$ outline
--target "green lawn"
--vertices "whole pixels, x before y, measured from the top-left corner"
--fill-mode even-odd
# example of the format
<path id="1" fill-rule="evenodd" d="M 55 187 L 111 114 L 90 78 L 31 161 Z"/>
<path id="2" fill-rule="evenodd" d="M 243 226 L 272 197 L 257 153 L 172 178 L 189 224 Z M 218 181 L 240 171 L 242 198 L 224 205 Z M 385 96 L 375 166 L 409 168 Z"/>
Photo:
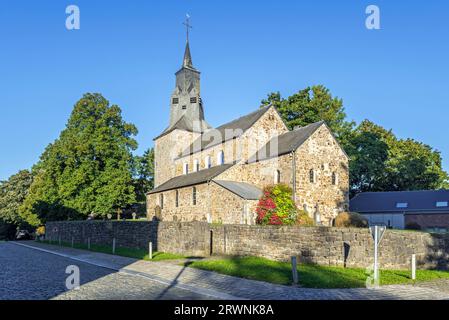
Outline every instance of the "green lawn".
<path id="1" fill-rule="evenodd" d="M 233 257 L 217 260 L 196 261 L 189 264 L 189 267 L 213 271 L 228 275 L 286 285 L 292 285 L 292 278 L 291 263 L 278 262 L 262 258 L 252 257 Z M 298 265 L 299 282 L 302 287 L 311 288 L 350 288 L 365 287 L 365 283 L 368 276 L 365 272 L 365 269 L 334 267 L 328 267 L 313 265 L 305 265 Z M 405 270 L 381 270 L 380 275 L 381 281 L 381 285 L 394 284 L 410 284 L 414 282 L 410 278 L 410 271 Z M 442 278 L 449 278 L 449 272 L 428 270 L 417 270 L 417 281 L 425 281 Z"/>
<path id="2" fill-rule="evenodd" d="M 151 260 L 149 258 L 149 254 L 147 250 L 141 249 L 130 248 L 122 247 L 116 247 L 116 251 L 115 254 L 121 256 L 134 258 L 138 259 L 152 261 L 156 261 L 176 259 L 183 259 L 185 256 L 170 253 L 160 252 L 153 252 L 153 259 Z M 112 246 L 107 246 L 91 244 L 91 248 L 90 251 L 103 253 L 112 254 Z M 74 243 L 74 248 L 84 250 L 88 250 L 87 244 Z M 51 242 L 47 240 L 45 241 L 38 241 L 38 242 L 55 245 L 59 245 L 59 242 Z M 61 245 L 65 247 L 71 247 L 71 243 L 66 242 L 62 242 Z"/>

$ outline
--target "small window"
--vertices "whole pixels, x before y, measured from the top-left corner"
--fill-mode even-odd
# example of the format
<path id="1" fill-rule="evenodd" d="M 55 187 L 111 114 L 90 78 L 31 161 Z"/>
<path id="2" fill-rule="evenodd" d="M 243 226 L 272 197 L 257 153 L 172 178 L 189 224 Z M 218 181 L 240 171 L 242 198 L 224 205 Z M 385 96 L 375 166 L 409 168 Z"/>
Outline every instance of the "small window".
<path id="1" fill-rule="evenodd" d="M 449 202 L 447 201 L 439 201 L 441 202 L 436 202 L 436 207 L 447 207 L 449 206 Z"/>
<path id="2" fill-rule="evenodd" d="M 184 163 L 183 168 L 183 174 L 186 175 L 189 173 L 189 167 L 188 163 Z"/>
<path id="3" fill-rule="evenodd" d="M 176 207 L 179 207 L 179 192 L 177 189 L 175 192 L 175 203 Z"/>
<path id="4" fill-rule="evenodd" d="M 194 161 L 194 168 L 195 172 L 201 171 L 200 170 L 200 165 L 198 160 L 196 158 Z"/>
<path id="5" fill-rule="evenodd" d="M 212 164 L 211 161 L 211 157 L 209 156 L 208 155 L 205 159 L 205 167 L 207 168 L 211 168 Z"/>
<path id="6" fill-rule="evenodd" d="M 336 173 L 334 171 L 332 174 L 332 185 L 337 185 L 338 183 L 338 177 Z"/>
<path id="7" fill-rule="evenodd" d="M 163 209 L 164 207 L 164 194 L 160 194 L 160 208 Z"/>
<path id="8" fill-rule="evenodd" d="M 313 169 L 312 168 L 309 172 L 309 177 L 310 183 L 315 183 L 316 179 L 315 174 L 315 170 Z"/>
<path id="9" fill-rule="evenodd" d="M 197 98 L 195 97 L 191 97 L 190 99 L 190 103 L 197 103 Z"/>
<path id="10" fill-rule="evenodd" d="M 182 107 L 182 110 L 186 110 L 187 108 L 186 104 L 185 106 L 184 104 Z"/>
<path id="11" fill-rule="evenodd" d="M 193 187 L 192 190 L 192 201 L 193 205 L 196 205 L 197 203 L 197 191 L 196 187 Z"/>
<path id="12" fill-rule="evenodd" d="M 172 100 L 172 104 L 178 104 L 179 102 L 179 98 L 173 98 Z"/>
<path id="13" fill-rule="evenodd" d="M 224 154 L 224 152 L 222 151 L 220 151 L 217 156 L 217 164 L 219 165 L 223 165 L 225 161 Z"/>
<path id="14" fill-rule="evenodd" d="M 400 202 L 396 203 L 396 208 L 408 208 L 408 203 L 403 202 Z"/>

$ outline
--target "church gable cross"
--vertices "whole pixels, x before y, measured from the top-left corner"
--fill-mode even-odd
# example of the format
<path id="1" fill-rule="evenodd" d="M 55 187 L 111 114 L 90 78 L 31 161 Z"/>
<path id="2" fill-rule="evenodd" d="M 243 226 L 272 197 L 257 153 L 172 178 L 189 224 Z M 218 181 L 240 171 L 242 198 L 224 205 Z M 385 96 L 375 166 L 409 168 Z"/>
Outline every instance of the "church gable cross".
<path id="1" fill-rule="evenodd" d="M 187 41 L 189 41 L 189 33 L 190 29 L 192 29 L 193 28 L 191 24 L 190 23 L 190 17 L 187 13 L 186 16 L 186 21 L 182 24 L 186 26 L 186 31 Z"/>

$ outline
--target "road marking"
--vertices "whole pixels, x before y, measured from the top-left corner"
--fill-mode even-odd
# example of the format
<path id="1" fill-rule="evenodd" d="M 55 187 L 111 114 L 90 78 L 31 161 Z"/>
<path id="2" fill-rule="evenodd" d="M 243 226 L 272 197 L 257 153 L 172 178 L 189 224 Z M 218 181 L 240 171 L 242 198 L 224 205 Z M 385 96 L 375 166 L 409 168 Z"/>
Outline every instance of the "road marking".
<path id="1" fill-rule="evenodd" d="M 215 299 L 228 300 L 246 300 L 246 299 L 232 295 L 220 292 L 215 290 L 183 284 L 178 283 L 146 273 L 132 270 L 124 268 L 118 268 L 111 265 L 94 262 L 80 258 L 75 257 L 71 255 L 58 252 L 38 247 L 12 241 L 9 243 L 43 252 L 77 261 L 98 267 L 109 269 L 120 273 L 129 275 L 142 277 L 168 286 L 180 289 L 198 294 L 209 296 Z"/>

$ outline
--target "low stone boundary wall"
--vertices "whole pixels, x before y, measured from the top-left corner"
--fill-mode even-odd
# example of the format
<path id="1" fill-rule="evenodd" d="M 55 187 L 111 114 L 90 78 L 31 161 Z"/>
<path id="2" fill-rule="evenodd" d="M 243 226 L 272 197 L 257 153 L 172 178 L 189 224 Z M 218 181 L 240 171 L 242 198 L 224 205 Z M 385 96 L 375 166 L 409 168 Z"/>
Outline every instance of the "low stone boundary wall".
<path id="1" fill-rule="evenodd" d="M 92 244 L 112 245 L 112 238 L 116 239 L 117 246 L 147 249 L 149 242 L 153 242 L 155 250 L 193 256 L 224 255 L 247 255 L 263 257 L 280 261 L 288 261 L 292 255 L 298 256 L 300 262 L 334 266 L 342 266 L 367 268 L 373 261 L 373 241 L 368 229 L 313 227 L 225 225 L 212 225 L 202 222 L 161 222 L 139 221 L 134 222 L 112 221 L 77 221 L 73 222 L 48 222 L 46 228 L 46 238 L 55 241 L 71 242 L 73 238 L 76 243 L 86 243 L 89 237 Z M 409 269 L 411 254 L 416 254 L 418 263 L 423 268 L 449 269 L 449 235 L 440 235 L 409 231 L 387 230 L 380 246 L 380 264 L 382 268 L 397 269 Z"/>
<path id="2" fill-rule="evenodd" d="M 46 224 L 46 240 L 60 241 L 71 243 L 72 239 L 76 243 L 82 243 L 86 244 L 89 238 L 91 244 L 104 245 L 112 246 L 113 240 L 115 238 L 117 247 L 139 248 L 148 249 L 150 241 L 153 243 L 154 250 L 165 252 L 184 254 L 194 256 L 204 256 L 209 254 L 211 250 L 205 249 L 210 246 L 209 241 L 209 228 L 208 224 L 202 223 L 169 223 L 142 221 L 71 221 L 67 222 L 50 222 Z"/>

